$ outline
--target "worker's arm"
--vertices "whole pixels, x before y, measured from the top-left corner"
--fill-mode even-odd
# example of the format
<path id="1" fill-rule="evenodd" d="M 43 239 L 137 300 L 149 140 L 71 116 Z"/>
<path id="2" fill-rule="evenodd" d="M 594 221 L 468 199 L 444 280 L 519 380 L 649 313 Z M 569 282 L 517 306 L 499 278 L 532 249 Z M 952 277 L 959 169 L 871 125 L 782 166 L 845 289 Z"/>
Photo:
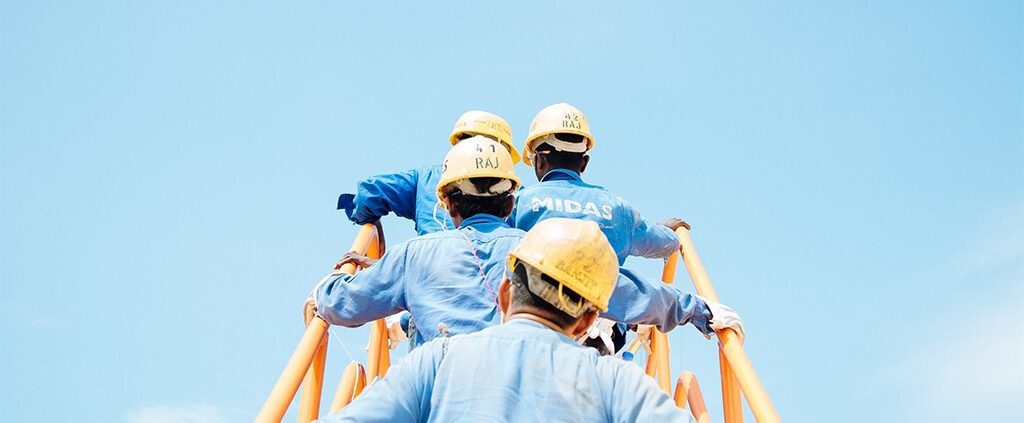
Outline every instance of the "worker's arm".
<path id="1" fill-rule="evenodd" d="M 404 218 L 414 220 L 418 177 L 420 171 L 415 169 L 407 172 L 379 175 L 368 178 L 358 183 L 356 195 L 346 193 L 339 196 L 338 209 L 344 209 L 349 219 L 355 223 L 362 224 L 374 222 L 390 212 Z"/>
<path id="2" fill-rule="evenodd" d="M 661 390 L 652 378 L 648 377 L 636 366 L 629 365 L 622 361 L 610 363 L 599 363 L 615 365 L 599 366 L 599 372 L 604 380 L 609 380 L 608 398 L 604 402 L 610 406 L 610 422 L 657 422 L 661 423 L 678 422 L 692 422 L 692 418 L 683 410 L 677 407 L 669 396 Z"/>
<path id="3" fill-rule="evenodd" d="M 314 293 L 317 312 L 324 320 L 333 325 L 356 327 L 368 322 L 391 315 L 406 308 L 405 295 L 405 266 L 407 255 L 407 243 L 401 243 L 384 254 L 376 264 L 353 275 L 343 274 L 326 280 L 317 285 Z"/>
<path id="4" fill-rule="evenodd" d="M 620 274 L 607 311 L 600 316 L 613 320 L 633 324 L 648 324 L 657 326 L 662 332 L 669 332 L 676 326 L 691 323 L 705 334 L 713 334 L 710 324 L 712 314 L 705 302 L 696 296 L 681 291 L 673 285 L 650 281 L 625 268 L 620 268 Z"/>
<path id="5" fill-rule="evenodd" d="M 665 258 L 678 251 L 680 247 L 679 240 L 673 229 L 665 225 L 653 223 L 641 217 L 637 210 L 623 201 L 623 205 L 632 213 L 632 230 L 628 255 L 647 258 Z"/>
<path id="6" fill-rule="evenodd" d="M 324 418 L 322 422 L 336 423 L 345 422 L 417 422 L 426 421 L 429 416 L 432 392 L 437 369 L 443 356 L 442 339 L 415 349 L 390 368 L 384 378 L 372 384 L 358 397 L 342 411 Z"/>

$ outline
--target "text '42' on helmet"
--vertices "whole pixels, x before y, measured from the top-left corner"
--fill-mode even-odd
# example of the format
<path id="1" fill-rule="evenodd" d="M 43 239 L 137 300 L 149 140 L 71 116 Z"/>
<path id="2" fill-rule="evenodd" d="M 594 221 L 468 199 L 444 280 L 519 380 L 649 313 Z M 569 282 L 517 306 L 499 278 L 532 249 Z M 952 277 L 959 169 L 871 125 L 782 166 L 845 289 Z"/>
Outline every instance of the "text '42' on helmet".
<path id="1" fill-rule="evenodd" d="M 506 146 L 511 156 L 513 165 L 521 160 L 519 154 L 512 143 L 512 134 L 510 125 L 501 117 L 492 113 L 481 111 L 468 111 L 461 116 L 456 122 L 449 138 L 452 145 L 456 144 L 467 136 L 482 135 L 494 139 Z"/>
<path id="2" fill-rule="evenodd" d="M 606 237 L 595 222 L 581 219 L 551 218 L 540 222 L 527 232 L 520 243 L 509 254 L 508 260 L 510 271 L 514 270 L 518 262 L 525 263 L 575 292 L 599 310 L 606 311 L 619 274 L 618 257 Z M 571 315 L 579 315 L 579 304 L 566 306 L 560 287 L 550 286 L 537 291 L 532 285 L 530 291 Z"/>
<path id="3" fill-rule="evenodd" d="M 552 134 L 575 134 L 581 136 L 586 144 L 586 152 L 594 147 L 594 139 L 590 131 L 589 125 L 585 115 L 577 108 L 566 103 L 559 103 L 546 107 L 536 114 L 532 121 L 528 135 L 525 141 L 522 153 L 522 159 L 525 164 L 532 166 L 536 147 L 535 142 L 539 138 Z"/>
<path id="4" fill-rule="evenodd" d="M 507 180 L 508 184 L 500 184 L 495 186 L 504 186 L 500 191 L 487 193 L 471 193 L 475 195 L 495 195 L 515 191 L 520 185 L 520 181 L 515 174 L 513 160 L 508 150 L 500 144 L 484 136 L 474 136 L 460 142 L 453 146 L 444 159 L 441 177 L 437 187 L 437 198 L 444 199 L 448 185 L 473 178 L 493 177 Z"/>

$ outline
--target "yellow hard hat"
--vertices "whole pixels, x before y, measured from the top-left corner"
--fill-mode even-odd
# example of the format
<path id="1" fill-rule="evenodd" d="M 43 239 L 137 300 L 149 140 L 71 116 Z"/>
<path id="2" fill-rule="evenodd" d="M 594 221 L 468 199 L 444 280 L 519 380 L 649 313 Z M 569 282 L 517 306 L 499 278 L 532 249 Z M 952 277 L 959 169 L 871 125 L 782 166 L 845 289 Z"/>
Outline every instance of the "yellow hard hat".
<path id="1" fill-rule="evenodd" d="M 471 184 L 463 184 L 459 186 L 466 194 L 481 196 L 491 196 L 515 191 L 520 186 L 520 181 L 515 174 L 513 161 L 509 152 L 499 143 L 487 137 L 478 135 L 464 140 L 454 145 L 445 157 L 441 177 L 436 189 L 438 198 L 443 198 L 445 194 L 445 188 L 449 185 L 473 178 L 492 177 L 506 179 L 508 183 L 502 182 L 491 187 L 491 191 L 482 192 L 474 191 Z"/>
<path id="2" fill-rule="evenodd" d="M 514 270 L 518 262 L 524 263 L 558 282 L 558 287 L 546 283 L 539 289 L 535 289 L 532 276 L 530 290 L 564 312 L 576 317 L 584 311 L 582 300 L 575 304 L 565 299 L 562 293 L 562 285 L 572 290 L 601 311 L 607 311 L 609 299 L 615 287 L 619 272 L 618 257 L 606 237 L 595 222 L 587 220 L 562 218 L 549 218 L 538 223 L 524 236 L 522 240 L 509 254 L 508 262 L 510 269 Z"/>
<path id="3" fill-rule="evenodd" d="M 546 107 L 536 114 L 531 123 L 530 129 L 524 145 L 522 154 L 524 163 L 530 166 L 534 165 L 532 159 L 538 139 L 549 135 L 561 133 L 575 134 L 583 137 L 586 144 L 583 152 L 589 151 L 594 145 L 594 139 L 590 132 L 590 128 L 585 115 L 577 108 L 566 103 L 559 103 Z"/>
<path id="4" fill-rule="evenodd" d="M 450 141 L 452 145 L 457 144 L 464 135 L 483 135 L 492 138 L 505 145 L 509 151 L 512 158 L 513 164 L 520 162 L 519 154 L 512 143 L 511 127 L 504 119 L 497 115 L 483 111 L 468 111 L 461 116 L 457 121 L 450 136 Z"/>

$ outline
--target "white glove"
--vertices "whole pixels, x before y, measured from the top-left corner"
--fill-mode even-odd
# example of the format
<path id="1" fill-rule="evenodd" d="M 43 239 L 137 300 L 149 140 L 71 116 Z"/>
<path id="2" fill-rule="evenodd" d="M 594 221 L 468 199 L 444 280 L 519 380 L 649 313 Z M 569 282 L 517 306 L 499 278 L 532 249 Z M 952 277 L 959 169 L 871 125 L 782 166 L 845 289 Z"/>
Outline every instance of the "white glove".
<path id="1" fill-rule="evenodd" d="M 718 331 L 727 328 L 733 329 L 739 337 L 741 343 L 743 343 L 745 338 L 745 334 L 743 330 L 743 323 L 741 317 L 731 308 L 723 304 L 702 298 L 710 309 L 712 316 L 710 324 L 711 329 Z"/>
<path id="2" fill-rule="evenodd" d="M 588 338 L 599 338 L 606 347 L 609 352 L 613 354 L 615 353 L 614 344 L 611 338 L 613 332 L 613 328 L 616 323 L 615 321 L 602 318 L 598 318 L 592 325 L 584 335 L 580 336 L 577 340 L 578 344 L 583 344 Z"/>
<path id="3" fill-rule="evenodd" d="M 402 317 L 410 313 L 406 311 L 405 311 L 388 316 L 385 320 L 386 326 L 388 330 L 389 337 L 391 341 L 390 348 L 392 350 L 396 349 L 399 343 L 403 340 L 408 339 L 407 333 L 402 329 L 401 324 Z"/>
<path id="4" fill-rule="evenodd" d="M 641 345 L 649 355 L 651 351 L 650 341 L 654 330 L 654 325 L 638 325 L 636 332 L 637 337 L 640 341 Z"/>

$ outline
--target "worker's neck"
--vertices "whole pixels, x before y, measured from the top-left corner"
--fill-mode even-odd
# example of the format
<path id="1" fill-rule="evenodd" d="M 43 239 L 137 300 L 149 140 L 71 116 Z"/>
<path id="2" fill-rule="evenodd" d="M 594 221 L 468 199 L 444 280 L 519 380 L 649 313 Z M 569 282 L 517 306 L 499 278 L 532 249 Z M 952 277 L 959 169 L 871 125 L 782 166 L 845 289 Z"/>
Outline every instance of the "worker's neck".
<path id="1" fill-rule="evenodd" d="M 562 328 L 550 320 L 540 316 L 525 312 L 512 312 L 506 317 L 506 321 L 510 321 L 516 319 L 522 319 L 529 320 L 540 323 L 553 330 L 567 336 L 572 337 L 572 328 Z"/>

